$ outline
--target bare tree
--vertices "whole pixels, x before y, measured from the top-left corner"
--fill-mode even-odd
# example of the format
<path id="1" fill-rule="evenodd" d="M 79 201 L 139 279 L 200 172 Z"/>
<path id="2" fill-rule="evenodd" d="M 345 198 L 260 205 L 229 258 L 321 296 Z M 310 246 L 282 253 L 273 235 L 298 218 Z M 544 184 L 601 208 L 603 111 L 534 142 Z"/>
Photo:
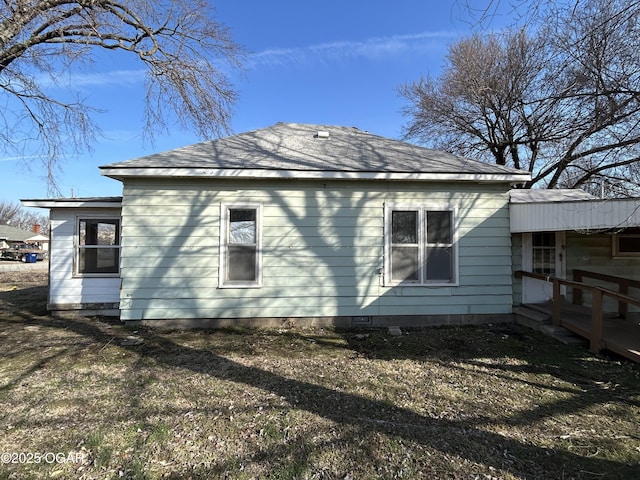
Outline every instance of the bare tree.
<path id="1" fill-rule="evenodd" d="M 242 49 L 233 42 L 227 28 L 214 20 L 213 12 L 206 1 L 176 0 L 6 0 L 0 3 L 0 89 L 3 105 L 0 111 L 0 138 L 5 154 L 14 154 L 24 158 L 40 157 L 52 181 L 60 160 L 65 153 L 82 151 L 89 148 L 100 131 L 92 118 L 96 111 L 75 93 L 54 97 L 46 85 L 60 81 L 60 75 L 76 65 L 91 62 L 98 50 L 131 55 L 146 68 L 146 90 L 145 133 L 151 138 L 168 128 L 169 113 L 174 112 L 180 122 L 202 137 L 215 136 L 228 130 L 231 107 L 236 98 L 222 62 L 235 68 L 240 66 L 243 54 Z"/>
<path id="2" fill-rule="evenodd" d="M 0 201 L 0 224 L 5 224 L 10 225 L 13 219 L 17 217 L 21 211 L 21 207 L 19 203 L 10 202 L 4 201 Z"/>
<path id="3" fill-rule="evenodd" d="M 527 170 L 533 174 L 529 186 L 594 188 L 608 184 L 607 192 L 612 195 L 638 194 L 640 182 L 637 165 L 640 157 L 640 0 L 578 0 L 567 5 L 548 6 L 534 31 L 521 28 L 498 34 L 474 35 L 451 46 L 442 75 L 436 79 L 428 77 L 401 87 L 399 92 L 409 101 L 403 113 L 410 119 L 405 129 L 406 136 L 435 146 L 500 164 Z"/>
<path id="4" fill-rule="evenodd" d="M 42 233 L 48 232 L 49 226 L 49 220 L 47 216 L 33 213 L 25 209 L 18 202 L 0 201 L 0 224 L 8 225 L 28 231 L 32 230 L 34 225 L 40 225 Z"/>

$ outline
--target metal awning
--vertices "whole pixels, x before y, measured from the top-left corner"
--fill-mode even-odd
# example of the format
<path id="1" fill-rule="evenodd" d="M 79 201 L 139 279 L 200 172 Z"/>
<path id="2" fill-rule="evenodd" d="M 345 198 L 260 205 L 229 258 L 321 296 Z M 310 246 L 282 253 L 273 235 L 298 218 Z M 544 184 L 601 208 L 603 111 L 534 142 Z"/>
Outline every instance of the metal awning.
<path id="1" fill-rule="evenodd" d="M 512 233 L 551 231 L 589 231 L 616 230 L 632 227 L 640 227 L 640 198 L 614 199 L 599 199 L 579 190 L 515 190 L 511 192 L 510 207 L 510 229 Z"/>

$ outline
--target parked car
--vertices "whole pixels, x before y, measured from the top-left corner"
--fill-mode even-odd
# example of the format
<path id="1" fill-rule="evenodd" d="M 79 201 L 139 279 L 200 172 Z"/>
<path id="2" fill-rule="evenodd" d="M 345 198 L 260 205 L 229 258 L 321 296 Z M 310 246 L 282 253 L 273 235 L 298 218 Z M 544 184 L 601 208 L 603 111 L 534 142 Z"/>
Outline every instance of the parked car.
<path id="1" fill-rule="evenodd" d="M 0 258 L 8 260 L 13 260 L 25 262 L 29 260 L 33 261 L 33 256 L 28 254 L 35 254 L 35 259 L 38 261 L 42 260 L 46 257 L 46 253 L 33 245 L 31 245 L 24 243 L 12 245 L 10 248 L 5 248 L 1 250 Z"/>

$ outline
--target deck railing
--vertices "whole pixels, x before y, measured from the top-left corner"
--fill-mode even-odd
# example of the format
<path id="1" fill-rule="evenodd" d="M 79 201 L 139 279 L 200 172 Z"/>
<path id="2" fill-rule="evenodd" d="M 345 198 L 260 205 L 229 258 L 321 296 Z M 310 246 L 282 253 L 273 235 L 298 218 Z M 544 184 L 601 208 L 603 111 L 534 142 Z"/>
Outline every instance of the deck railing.
<path id="1" fill-rule="evenodd" d="M 558 326 L 563 326 L 562 317 L 562 306 L 564 299 L 561 293 L 561 285 L 573 288 L 574 303 L 576 303 L 576 293 L 581 304 L 583 291 L 589 291 L 592 297 L 591 308 L 591 317 L 589 333 L 590 350 L 596 354 L 603 349 L 603 341 L 602 337 L 604 312 L 603 307 L 603 297 L 611 297 L 618 302 L 618 316 L 628 313 L 628 304 L 640 306 L 640 299 L 631 297 L 625 294 L 575 280 L 569 280 L 520 270 L 515 272 L 516 278 L 526 277 L 551 282 L 553 286 L 552 323 Z M 582 275 L 578 277 L 582 280 L 587 276 L 602 280 L 606 277 L 608 282 L 617 283 L 621 292 L 628 293 L 628 287 L 640 288 L 640 283 L 629 279 L 579 270 Z"/>
<path id="2" fill-rule="evenodd" d="M 628 297 L 630 288 L 640 289 L 640 281 L 611 275 L 578 269 L 573 269 L 573 280 L 580 283 L 585 283 L 584 280 L 588 278 L 599 281 L 615 284 L 618 288 L 617 293 Z M 618 309 L 617 313 L 620 318 L 626 318 L 628 311 L 628 307 L 629 303 L 622 301 L 618 301 Z M 573 291 L 573 303 L 577 305 L 582 305 L 583 297 L 581 288 Z"/>

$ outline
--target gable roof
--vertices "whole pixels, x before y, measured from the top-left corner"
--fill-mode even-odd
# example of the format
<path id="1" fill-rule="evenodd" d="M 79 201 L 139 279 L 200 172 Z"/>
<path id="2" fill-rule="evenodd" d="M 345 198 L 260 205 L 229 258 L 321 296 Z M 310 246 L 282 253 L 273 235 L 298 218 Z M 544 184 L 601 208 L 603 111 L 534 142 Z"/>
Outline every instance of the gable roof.
<path id="1" fill-rule="evenodd" d="M 270 127 L 188 146 L 127 161 L 115 163 L 100 167 L 103 175 L 118 179 L 135 176 L 152 176 L 266 178 L 415 180 L 430 180 L 483 181 L 517 183 L 530 180 L 528 172 L 480 162 L 448 153 L 378 136 L 355 128 L 307 124 L 279 123 Z"/>

